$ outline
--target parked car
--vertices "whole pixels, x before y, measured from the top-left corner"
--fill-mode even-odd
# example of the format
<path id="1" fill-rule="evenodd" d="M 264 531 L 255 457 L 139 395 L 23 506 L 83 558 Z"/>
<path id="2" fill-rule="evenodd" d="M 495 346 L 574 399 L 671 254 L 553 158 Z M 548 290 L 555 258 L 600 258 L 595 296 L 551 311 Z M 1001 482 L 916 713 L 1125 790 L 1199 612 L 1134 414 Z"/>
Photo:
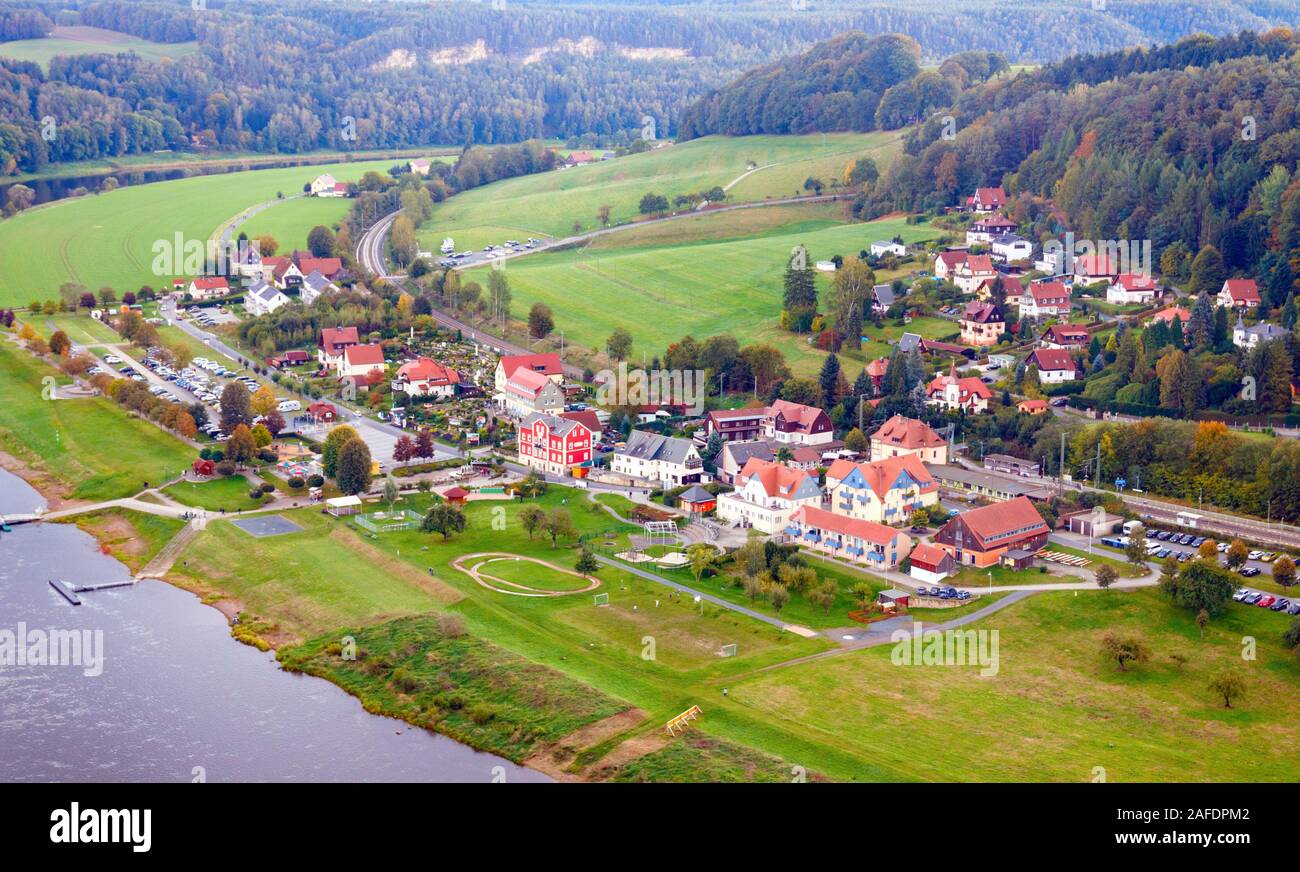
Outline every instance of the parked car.
<path id="1" fill-rule="evenodd" d="M 1233 597 L 1234 601 L 1241 602 L 1251 591 L 1245 588 L 1239 588 L 1234 592 Z"/>
<path id="2" fill-rule="evenodd" d="M 1268 608 L 1274 611 L 1286 611 L 1291 605 L 1290 599 L 1280 598 Z"/>
<path id="3" fill-rule="evenodd" d="M 1242 602 L 1248 605 L 1254 605 L 1263 597 L 1262 593 L 1253 591 L 1243 598 Z"/>
<path id="4" fill-rule="evenodd" d="M 1240 574 L 1244 577 L 1254 577 L 1260 574 L 1261 570 L 1255 567 L 1243 567 Z"/>
<path id="5" fill-rule="evenodd" d="M 1267 608 L 1273 605 L 1278 600 L 1273 595 L 1263 594 L 1252 604 L 1262 608 Z"/>

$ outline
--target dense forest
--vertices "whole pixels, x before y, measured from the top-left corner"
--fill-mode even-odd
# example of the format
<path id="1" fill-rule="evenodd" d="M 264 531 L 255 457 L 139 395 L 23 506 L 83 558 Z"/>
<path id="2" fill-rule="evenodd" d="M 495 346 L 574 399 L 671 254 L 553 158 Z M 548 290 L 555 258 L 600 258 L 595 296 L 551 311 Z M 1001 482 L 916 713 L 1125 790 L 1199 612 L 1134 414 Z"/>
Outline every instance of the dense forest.
<path id="1" fill-rule="evenodd" d="M 44 35 L 54 26 L 89 25 L 166 43 L 196 41 L 200 51 L 176 61 L 150 63 L 134 55 L 59 57 L 44 70 L 34 64 L 0 60 L 0 173 L 39 171 L 45 164 L 191 146 L 289 153 L 321 148 L 350 149 L 517 142 L 536 137 L 596 135 L 611 145 L 631 143 L 652 117 L 658 137 L 675 135 L 687 107 L 748 69 L 803 52 L 817 42 L 855 29 L 874 36 L 897 33 L 893 52 L 905 70 L 866 71 L 866 82 L 834 81 L 837 95 L 812 115 L 772 118 L 772 127 L 901 123 L 952 96 L 948 89 L 962 77 L 918 75 L 913 66 L 968 52 L 969 58 L 992 51 L 1012 62 L 1059 58 L 1071 53 L 1169 41 L 1194 30 L 1218 33 L 1262 29 L 1298 17 L 1292 4 L 1237 0 L 1123 2 L 1097 11 L 1074 0 L 971 0 L 958 11 L 937 0 L 918 0 L 898 9 L 869 0 L 709 3 L 617 0 L 596 5 L 572 2 L 486 3 L 365 3 L 358 0 L 205 0 L 196 7 L 188 0 L 9 0 L 0 16 L 0 41 Z"/>

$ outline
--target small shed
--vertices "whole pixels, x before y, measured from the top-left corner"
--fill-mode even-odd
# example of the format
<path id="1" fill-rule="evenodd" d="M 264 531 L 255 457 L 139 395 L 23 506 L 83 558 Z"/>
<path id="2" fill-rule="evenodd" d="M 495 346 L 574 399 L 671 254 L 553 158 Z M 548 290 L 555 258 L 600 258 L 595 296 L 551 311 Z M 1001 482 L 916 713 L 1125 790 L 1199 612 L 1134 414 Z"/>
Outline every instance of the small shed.
<path id="1" fill-rule="evenodd" d="M 909 602 L 910 595 L 908 592 L 892 588 L 883 590 L 878 594 L 877 601 L 887 609 L 907 608 Z"/>
<path id="2" fill-rule="evenodd" d="M 338 517 L 353 515 L 360 513 L 362 504 L 359 496 L 352 495 L 332 498 L 325 501 L 327 512 L 331 515 Z"/>
<path id="3" fill-rule="evenodd" d="M 440 494 L 450 505 L 464 506 L 471 492 L 457 485 L 455 485 Z"/>
<path id="4" fill-rule="evenodd" d="M 200 458 L 193 461 L 192 466 L 193 473 L 199 476 L 209 477 L 215 474 L 215 464 L 213 460 Z"/>
<path id="5" fill-rule="evenodd" d="M 1060 520 L 1061 526 L 1073 533 L 1096 537 L 1111 535 L 1124 521 L 1124 517 L 1117 515 L 1109 515 L 1103 511 L 1092 509 L 1063 515 Z"/>
<path id="6" fill-rule="evenodd" d="M 1029 568 L 1033 565 L 1036 551 L 1027 549 L 1009 549 L 1002 555 L 1001 562 L 1003 565 L 1016 569 L 1025 569 Z"/>
<path id="7" fill-rule="evenodd" d="M 945 549 L 933 544 L 923 542 L 917 544 L 909 556 L 910 564 L 909 574 L 914 578 L 925 583 L 934 584 L 941 582 L 954 572 L 955 564 L 952 556 Z"/>
<path id="8" fill-rule="evenodd" d="M 699 485 L 694 485 L 679 496 L 679 500 L 683 508 L 693 515 L 702 515 L 717 508 L 717 497 Z"/>

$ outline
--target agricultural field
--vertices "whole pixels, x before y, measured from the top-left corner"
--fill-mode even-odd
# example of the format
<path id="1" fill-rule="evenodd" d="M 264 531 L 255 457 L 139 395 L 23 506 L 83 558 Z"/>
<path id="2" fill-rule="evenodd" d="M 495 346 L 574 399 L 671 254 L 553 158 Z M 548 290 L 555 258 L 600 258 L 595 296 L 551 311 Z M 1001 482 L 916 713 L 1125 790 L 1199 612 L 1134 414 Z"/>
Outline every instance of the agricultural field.
<path id="1" fill-rule="evenodd" d="M 898 133 L 790 136 L 710 137 L 594 164 L 506 180 L 460 194 L 435 207 L 433 217 L 419 233 L 422 248 L 435 251 L 443 237 L 454 237 L 458 249 L 479 248 L 511 238 L 564 237 L 574 233 L 576 221 L 583 233 L 602 227 L 597 215 L 602 206 L 609 206 L 611 225 L 637 220 L 639 200 L 648 192 L 660 193 L 670 200 L 678 194 L 695 193 L 737 182 L 728 192 L 728 202 L 744 202 L 807 195 L 801 185 L 811 175 L 819 176 L 832 194 L 830 186 L 858 156 L 872 156 L 882 168 L 902 143 Z M 761 168 L 741 180 L 751 161 Z"/>
<path id="2" fill-rule="evenodd" d="M 133 52 L 146 60 L 156 62 L 166 59 L 176 60 L 197 52 L 197 42 L 159 43 L 143 39 L 124 33 L 89 26 L 61 27 L 54 28 L 49 37 L 11 41 L 0 44 L 0 57 L 33 62 L 46 69 L 53 58 L 59 56 L 94 54 L 117 54 Z"/>
<path id="3" fill-rule="evenodd" d="M 327 172 L 344 181 L 358 180 L 367 170 L 387 171 L 394 163 L 390 159 L 305 167 L 259 170 L 200 177 L 121 188 L 111 192 L 59 201 L 27 211 L 0 223 L 0 306 L 23 306 L 32 301 L 57 298 L 60 284 L 75 281 L 93 291 L 107 285 L 121 293 L 147 284 L 157 288 L 173 278 L 172 272 L 154 273 L 155 243 L 161 240 L 171 243 L 179 233 L 184 241 L 196 240 L 204 244 L 216 227 L 251 205 L 275 199 L 277 194 L 297 192 L 316 175 Z M 268 211 L 268 216 L 286 204 L 278 204 Z M 30 257 L 32 251 L 42 251 L 43 257 Z M 301 231 L 304 241 L 309 224 Z"/>
<path id="4" fill-rule="evenodd" d="M 239 231 L 253 240 L 269 234 L 280 244 L 276 253 L 287 254 L 295 249 L 305 249 L 307 244 L 306 236 L 315 225 L 323 225 L 332 229 L 345 217 L 351 204 L 350 200 L 343 198 L 323 198 L 300 197 L 278 202 L 259 213 L 240 226 Z"/>
<path id="5" fill-rule="evenodd" d="M 635 246 L 630 248 L 551 251 L 509 262 L 506 268 L 513 294 L 514 316 L 524 318 L 534 301 L 549 304 L 568 342 L 599 350 L 616 327 L 627 327 L 634 337 L 633 359 L 662 354 L 667 345 L 688 334 L 701 338 L 723 334 L 735 336 L 742 344 L 761 341 L 779 346 L 796 373 L 809 374 L 819 369 L 824 353 L 807 345 L 806 338 L 779 330 L 783 271 L 794 247 L 804 244 L 812 260 L 855 255 L 874 241 L 899 235 L 909 243 L 936 238 L 940 231 L 927 225 L 908 225 L 904 219 L 892 218 L 866 223 L 822 225 L 814 229 L 792 231 L 782 228 L 741 239 Z M 934 319 L 927 329 L 940 334 L 955 332 L 953 323 Z M 486 285 L 488 267 L 468 271 L 465 278 Z M 829 275 L 818 273 L 817 283 L 821 294 L 829 288 Z M 887 353 L 883 347 L 870 349 L 876 355 Z"/>
<path id="6" fill-rule="evenodd" d="M 87 500 L 104 500 L 128 496 L 141 490 L 145 481 L 157 482 L 178 476 L 194 454 L 185 443 L 149 423 L 135 417 L 105 398 L 51 400 L 43 398 L 44 379 L 66 380 L 58 372 L 8 341 L 0 341 L 0 370 L 6 377 L 0 381 L 0 448 L 27 462 L 32 468 L 52 479 L 51 483 L 62 495 Z"/>

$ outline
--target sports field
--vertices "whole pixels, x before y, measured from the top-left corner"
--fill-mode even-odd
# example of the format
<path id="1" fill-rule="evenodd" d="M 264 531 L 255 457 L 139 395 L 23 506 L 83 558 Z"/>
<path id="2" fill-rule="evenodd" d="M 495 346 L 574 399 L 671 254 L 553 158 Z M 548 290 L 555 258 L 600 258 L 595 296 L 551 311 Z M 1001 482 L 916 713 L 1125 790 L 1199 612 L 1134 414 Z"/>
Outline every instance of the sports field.
<path id="1" fill-rule="evenodd" d="M 154 272 L 155 242 L 172 242 L 178 232 L 184 241 L 195 240 L 205 243 L 216 227 L 249 206 L 274 199 L 278 193 L 300 192 L 303 185 L 324 172 L 346 181 L 356 180 L 369 169 L 384 172 L 393 165 L 392 159 L 283 169 L 268 169 L 186 179 L 122 188 L 108 193 L 64 200 L 28 211 L 0 223 L 0 306 L 23 306 L 34 300 L 57 299 L 60 284 L 75 281 L 94 291 L 106 285 L 121 293 L 148 284 L 156 288 L 171 280 L 171 271 Z M 275 209 L 291 205 L 280 203 L 266 213 L 271 221 Z M 311 224 L 301 231 L 303 242 Z"/>
<path id="2" fill-rule="evenodd" d="M 807 345 L 803 338 L 779 330 L 783 271 L 794 247 L 804 244 L 812 260 L 855 256 L 873 241 L 901 235 L 908 243 L 933 238 L 939 233 L 928 225 L 909 225 L 902 219 L 886 219 L 864 224 L 814 223 L 818 229 L 781 229 L 741 239 L 688 243 L 684 241 L 617 249 L 570 250 L 527 257 L 506 263 L 516 317 L 523 318 L 534 301 L 550 305 L 569 342 L 600 350 L 614 329 L 621 326 L 633 333 L 633 359 L 661 354 L 668 344 L 689 333 L 699 339 L 715 335 L 732 335 L 743 344 L 758 341 L 772 342 L 782 349 L 792 367 L 805 374 L 819 367 L 823 354 Z M 486 285 L 486 268 L 467 272 L 467 278 Z M 819 274 L 818 287 L 823 294 L 829 287 L 828 274 Z M 730 216 L 711 216 L 718 222 Z"/>
<path id="3" fill-rule="evenodd" d="M 420 230 L 421 246 L 432 251 L 445 236 L 454 237 L 458 249 L 477 248 L 515 238 L 573 235 L 576 222 L 584 232 L 601 228 L 598 214 L 602 206 L 609 206 L 612 225 L 638 218 L 638 203 L 644 194 L 654 192 L 669 198 L 736 183 L 728 192 L 728 202 L 744 202 L 807 195 L 802 183 L 810 176 L 821 178 L 830 194 L 830 185 L 858 156 L 871 155 L 882 168 L 902 143 L 899 133 L 791 136 L 710 137 L 598 163 L 503 181 L 460 194 L 435 207 L 433 218 Z M 759 168 L 739 181 L 752 164 Z"/>
<path id="4" fill-rule="evenodd" d="M 0 57 L 33 62 L 47 69 L 50 61 L 57 56 L 92 54 L 113 54 L 133 52 L 150 61 L 182 58 L 197 51 L 197 42 L 158 43 L 115 31 L 86 26 L 55 27 L 50 37 L 11 41 L 0 44 Z"/>

